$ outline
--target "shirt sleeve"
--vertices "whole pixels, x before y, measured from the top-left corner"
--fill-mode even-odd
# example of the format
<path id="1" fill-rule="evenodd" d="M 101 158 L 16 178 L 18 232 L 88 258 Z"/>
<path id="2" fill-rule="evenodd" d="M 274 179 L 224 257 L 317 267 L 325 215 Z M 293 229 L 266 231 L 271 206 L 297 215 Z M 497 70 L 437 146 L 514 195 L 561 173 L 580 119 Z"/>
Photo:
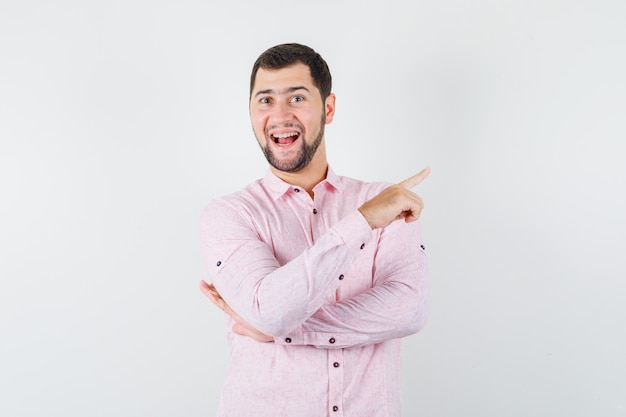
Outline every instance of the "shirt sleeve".
<path id="1" fill-rule="evenodd" d="M 373 287 L 351 298 L 324 305 L 292 333 L 283 338 L 274 339 L 279 344 L 310 345 L 321 348 L 347 348 L 379 343 L 388 340 L 403 337 L 417 332 L 426 324 L 429 306 L 429 276 L 427 258 L 419 221 L 408 224 L 402 221 L 396 221 L 382 231 L 374 262 Z"/>
<path id="2" fill-rule="evenodd" d="M 340 283 L 339 276 L 348 268 L 364 245 L 370 242 L 374 234 L 357 209 L 331 228 L 312 245 L 287 264 L 280 266 L 269 246 L 259 238 L 251 218 L 225 199 L 216 199 L 209 204 L 202 214 L 201 237 L 204 258 L 207 264 L 209 278 L 229 306 L 248 323 L 263 333 L 277 337 L 290 333 L 316 312 Z"/>

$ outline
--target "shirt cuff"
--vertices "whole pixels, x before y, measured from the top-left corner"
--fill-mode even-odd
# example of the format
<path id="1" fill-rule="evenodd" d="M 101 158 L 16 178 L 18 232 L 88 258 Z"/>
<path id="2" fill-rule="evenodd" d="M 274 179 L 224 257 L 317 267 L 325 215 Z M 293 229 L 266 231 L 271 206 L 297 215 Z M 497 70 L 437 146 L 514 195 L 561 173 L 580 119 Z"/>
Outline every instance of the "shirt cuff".
<path id="1" fill-rule="evenodd" d="M 282 337 L 274 337 L 275 344 L 282 345 L 291 345 L 289 344 L 298 345 L 303 345 L 303 336 L 302 325 L 301 325 L 286 336 Z"/>
<path id="2" fill-rule="evenodd" d="M 358 210 L 355 210 L 331 228 L 336 233 L 337 233 L 349 249 L 354 254 L 360 253 L 371 240 L 374 234 L 370 226 L 363 216 Z"/>
<path id="3" fill-rule="evenodd" d="M 287 346 L 292 345 L 303 345 L 312 346 L 317 348 L 330 349 L 339 349 L 365 345 L 371 342 L 367 335 L 353 333 L 349 334 L 341 333 L 317 332 L 305 332 L 302 325 L 300 327 L 285 337 L 274 337 L 275 344 Z"/>

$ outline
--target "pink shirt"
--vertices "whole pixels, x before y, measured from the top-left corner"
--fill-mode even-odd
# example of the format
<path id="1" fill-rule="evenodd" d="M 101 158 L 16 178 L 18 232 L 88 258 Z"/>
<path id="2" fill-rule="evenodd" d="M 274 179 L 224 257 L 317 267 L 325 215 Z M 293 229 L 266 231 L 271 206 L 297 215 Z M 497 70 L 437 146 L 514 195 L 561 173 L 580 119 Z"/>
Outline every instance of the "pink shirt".
<path id="1" fill-rule="evenodd" d="M 417 332 L 425 324 L 428 307 L 428 279 L 427 260 L 418 222 L 396 221 L 386 228 L 372 231 L 357 208 L 387 186 L 381 183 L 371 184 L 335 175 L 329 167 L 327 178 L 314 188 L 314 200 L 303 190 L 282 181 L 268 170 L 267 175 L 237 193 L 211 201 L 202 215 L 202 242 L 210 279 L 227 303 L 246 321 L 262 332 L 274 336 L 274 343 L 260 343 L 248 337 L 236 335 L 230 330 L 232 323 L 228 317 L 229 364 L 222 392 L 218 417 L 319 417 L 323 416 L 368 417 L 397 417 L 401 415 L 401 399 L 400 338 Z"/>

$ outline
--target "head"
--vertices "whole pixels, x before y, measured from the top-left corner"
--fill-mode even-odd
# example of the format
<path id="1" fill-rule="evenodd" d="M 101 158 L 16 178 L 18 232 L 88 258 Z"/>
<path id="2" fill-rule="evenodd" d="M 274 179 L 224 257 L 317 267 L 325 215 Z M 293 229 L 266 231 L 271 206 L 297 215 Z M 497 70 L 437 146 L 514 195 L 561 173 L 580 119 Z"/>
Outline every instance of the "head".
<path id="1" fill-rule="evenodd" d="M 325 124 L 330 123 L 333 119 L 335 98 L 331 91 L 332 80 L 327 64 L 318 53 L 306 46 L 298 44 L 283 44 L 271 48 L 262 53 L 253 66 L 250 83 L 250 114 L 255 135 L 269 163 L 274 169 L 282 172 L 297 173 L 307 168 L 312 161 L 325 165 L 324 132 Z"/>

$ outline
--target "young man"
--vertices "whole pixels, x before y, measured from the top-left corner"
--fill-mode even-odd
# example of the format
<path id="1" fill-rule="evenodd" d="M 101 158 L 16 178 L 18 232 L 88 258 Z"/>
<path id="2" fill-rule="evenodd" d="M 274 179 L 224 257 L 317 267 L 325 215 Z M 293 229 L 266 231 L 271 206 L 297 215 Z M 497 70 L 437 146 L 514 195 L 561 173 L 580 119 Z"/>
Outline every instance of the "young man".
<path id="1" fill-rule="evenodd" d="M 326 161 L 324 126 L 334 120 L 335 96 L 331 91 L 331 76 L 326 62 L 312 48 L 297 44 L 282 44 L 264 51 L 253 66 L 250 90 L 250 113 L 255 136 L 270 165 L 265 176 L 239 192 L 211 201 L 202 216 L 202 242 L 211 284 L 201 280 L 200 289 L 228 315 L 230 358 L 218 415 L 228 417 L 309 417 L 332 416 L 359 417 L 395 417 L 401 415 L 400 338 L 418 332 L 426 322 L 428 303 L 428 283 L 427 262 L 418 219 L 423 206 L 421 198 L 409 190 L 428 176 L 429 168 L 397 185 L 367 183 L 336 175 Z"/>

